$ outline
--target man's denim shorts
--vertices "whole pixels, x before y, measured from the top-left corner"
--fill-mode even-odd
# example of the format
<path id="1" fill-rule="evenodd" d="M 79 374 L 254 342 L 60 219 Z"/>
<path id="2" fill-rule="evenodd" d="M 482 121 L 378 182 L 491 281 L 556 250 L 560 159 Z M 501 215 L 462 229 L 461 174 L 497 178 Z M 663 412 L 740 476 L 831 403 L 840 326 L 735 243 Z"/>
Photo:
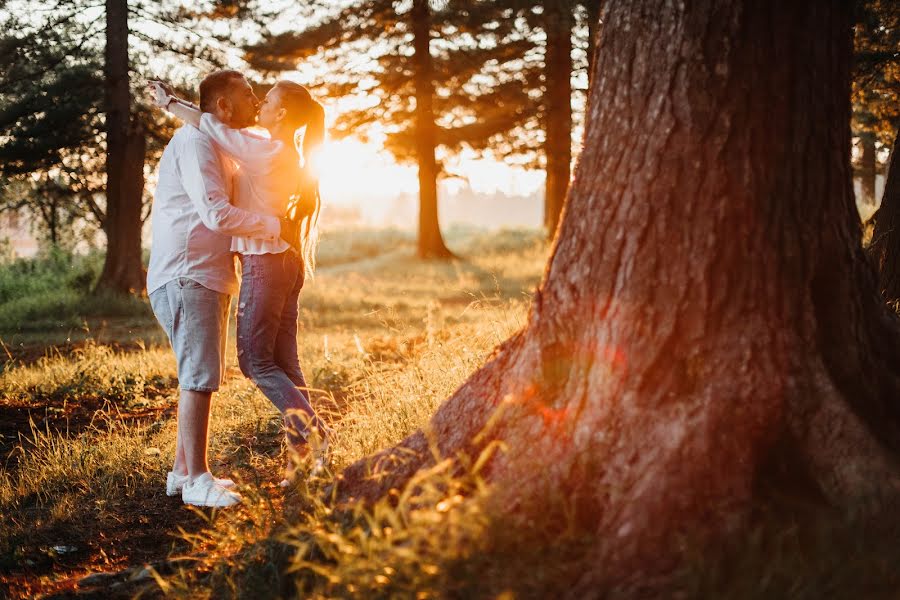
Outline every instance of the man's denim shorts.
<path id="1" fill-rule="evenodd" d="M 182 390 L 209 392 L 218 390 L 225 372 L 225 354 L 230 296 L 211 290 L 188 278 L 181 277 L 170 281 L 150 294 L 149 298 L 153 312 L 165 331 L 176 355 L 179 385 Z"/>

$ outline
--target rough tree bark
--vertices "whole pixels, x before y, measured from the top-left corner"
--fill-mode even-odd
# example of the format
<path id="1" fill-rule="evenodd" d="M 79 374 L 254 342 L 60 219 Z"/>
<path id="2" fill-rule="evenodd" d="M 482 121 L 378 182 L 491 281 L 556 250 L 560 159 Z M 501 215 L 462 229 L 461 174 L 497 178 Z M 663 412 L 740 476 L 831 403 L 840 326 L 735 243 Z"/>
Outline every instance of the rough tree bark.
<path id="1" fill-rule="evenodd" d="M 563 0 L 548 0 L 544 5 L 545 28 L 547 37 L 544 67 L 545 154 L 546 168 L 544 223 L 548 236 L 551 240 L 556 233 L 570 179 L 572 114 L 571 104 L 572 42 L 572 32 L 574 21 L 571 3 Z"/>
<path id="2" fill-rule="evenodd" d="M 445 259 L 453 256 L 445 244 L 439 226 L 437 200 L 437 180 L 438 170 L 435 156 L 436 136 L 433 107 L 434 84 L 432 74 L 432 57 L 430 51 L 431 27 L 430 11 L 427 0 L 414 0 L 411 15 L 412 27 L 414 39 L 414 71 L 416 107 L 416 140 L 420 205 L 417 249 L 419 257 Z"/>
<path id="3" fill-rule="evenodd" d="M 876 195 L 876 178 L 877 172 L 876 168 L 877 164 L 876 158 L 875 135 L 871 133 L 865 132 L 860 137 L 862 153 L 861 152 L 859 173 L 861 181 L 862 202 L 874 207 Z"/>
<path id="4" fill-rule="evenodd" d="M 878 210 L 873 217 L 875 224 L 872 240 L 867 250 L 875 261 L 878 271 L 882 295 L 888 302 L 895 303 L 900 302 L 900 167 L 897 152 L 900 139 L 900 132 L 898 132 L 891 151 L 881 203 Z"/>
<path id="5" fill-rule="evenodd" d="M 143 168 L 146 151 L 146 140 L 140 119 L 131 113 L 131 99 L 129 83 L 128 38 L 128 8 L 125 0 L 106 0 L 106 40 L 105 55 L 107 152 L 106 163 L 106 211 L 104 229 L 107 239 L 107 251 L 103 270 L 97 284 L 97 289 L 123 293 L 140 293 L 146 287 L 141 258 L 141 217 L 144 180 Z"/>
<path id="6" fill-rule="evenodd" d="M 506 342 L 435 414 L 429 427 L 443 456 L 477 453 L 486 439 L 503 439 L 510 449 L 493 458 L 486 474 L 501 514 L 540 526 L 547 517 L 548 489 L 576 500 L 577 519 L 598 540 L 587 570 L 567 595 L 587 598 L 597 584 L 652 580 L 677 565 L 683 535 L 700 544 L 717 542 L 744 529 L 767 481 L 806 481 L 811 494 L 841 509 L 874 511 L 898 496 L 900 327 L 878 295 L 874 271 L 863 254 L 851 183 L 849 119 L 850 7 L 840 2 L 756 0 L 674 3 L 663 0 L 624 0 L 606 3 L 583 151 L 552 254 L 524 330 Z M 405 483 L 432 455 L 421 430 L 394 447 L 351 466 L 343 473 L 342 497 L 372 500 Z M 499 409 L 488 436 L 476 436 Z"/>

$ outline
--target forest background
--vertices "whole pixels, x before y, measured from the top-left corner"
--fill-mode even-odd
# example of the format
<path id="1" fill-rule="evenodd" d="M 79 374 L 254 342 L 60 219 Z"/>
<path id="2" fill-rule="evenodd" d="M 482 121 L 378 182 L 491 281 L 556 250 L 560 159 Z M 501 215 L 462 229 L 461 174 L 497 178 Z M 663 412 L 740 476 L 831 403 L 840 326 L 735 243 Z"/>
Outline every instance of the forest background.
<path id="1" fill-rule="evenodd" d="M 437 409 L 508 337 L 523 329 L 557 229 L 574 168 L 581 155 L 594 46 L 603 34 L 602 3 L 546 0 L 262 3 L 234 1 L 196 3 L 53 0 L 46 2 L 5 1 L 0 6 L 0 209 L 7 228 L 0 269 L 0 336 L 4 357 L 0 383 L 5 465 L 0 476 L 0 505 L 9 519 L 0 532 L 0 578 L 10 595 L 114 589 L 129 592 L 148 584 L 157 593 L 188 595 L 199 588 L 214 596 L 265 587 L 327 596 L 363 593 L 446 595 L 467 590 L 549 589 L 573 577 L 565 560 L 542 572 L 536 556 L 513 556 L 502 534 L 464 498 L 479 497 L 479 472 L 428 471 L 421 497 L 376 505 L 374 512 L 335 516 L 327 504 L 327 479 L 283 497 L 268 485 L 280 463 L 276 419 L 255 390 L 232 369 L 214 425 L 215 464 L 237 475 L 254 501 L 233 519 L 174 510 L 156 487 L 174 446 L 174 365 L 145 299 L 146 229 L 157 161 L 176 123 L 148 106 L 141 91 L 148 76 L 166 78 L 191 99 L 201 74 L 227 65 L 246 72 L 260 93 L 282 76 L 307 84 L 327 107 L 332 144 L 320 155 L 325 203 L 319 277 L 303 293 L 300 340 L 318 400 L 340 432 L 334 470 L 395 444 L 425 425 Z M 861 225 L 881 202 L 900 117 L 900 12 L 894 3 L 872 0 L 855 3 L 850 157 Z M 805 562 L 807 547 L 783 529 L 780 561 L 767 561 L 769 538 L 712 568 L 692 563 L 687 584 L 713 597 L 760 589 L 797 591 L 796 574 L 808 573 L 798 596 L 815 597 L 852 586 L 875 572 L 889 578 L 891 552 L 841 532 L 821 547 L 864 546 L 862 565 L 826 551 Z M 394 523 L 400 537 L 368 537 L 373 521 Z M 473 538 L 497 543 L 481 559 Z M 29 248 L 15 246 L 23 228 L 36 243 Z M 570 539 L 573 555 L 585 548 Z"/>

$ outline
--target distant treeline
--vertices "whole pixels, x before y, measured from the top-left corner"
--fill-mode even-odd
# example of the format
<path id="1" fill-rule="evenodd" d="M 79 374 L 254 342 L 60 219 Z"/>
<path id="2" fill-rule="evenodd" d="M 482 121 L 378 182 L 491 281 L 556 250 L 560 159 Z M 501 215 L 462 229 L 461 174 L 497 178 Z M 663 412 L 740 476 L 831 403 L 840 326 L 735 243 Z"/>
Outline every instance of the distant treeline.
<path id="1" fill-rule="evenodd" d="M 95 287 L 119 292 L 140 292 L 144 285 L 141 267 L 141 227 L 149 214 L 150 194 L 144 180 L 151 174 L 176 123 L 147 106 L 141 90 L 148 77 L 168 78 L 185 96 L 192 96 L 199 75 L 227 65 L 227 53 L 237 51 L 251 67 L 247 74 L 263 92 L 282 72 L 300 70 L 315 94 L 336 108 L 338 99 L 354 95 L 368 102 L 336 115 L 332 136 L 383 137 L 385 147 L 398 160 L 417 164 L 419 177 L 418 253 L 426 257 L 450 257 L 438 223 L 438 179 L 450 174 L 448 165 L 463 150 L 546 171 L 543 218 L 546 235 L 553 236 L 563 205 L 583 123 L 590 62 L 608 24 L 601 0 L 464 0 L 457 2 L 358 0 L 342 8 L 323 0 L 273 7 L 253 1 L 215 3 L 206 11 L 167 1 L 151 4 L 109 0 L 100 6 L 90 0 L 20 1 L 4 2 L 0 19 L 0 210 L 27 210 L 50 245 L 102 230 L 108 250 Z M 875 176 L 892 140 L 900 110 L 900 71 L 897 42 L 900 8 L 890 0 L 866 0 L 857 2 L 852 126 L 858 148 L 854 155 L 865 202 L 873 203 Z M 221 23 L 241 36 L 223 37 Z"/>

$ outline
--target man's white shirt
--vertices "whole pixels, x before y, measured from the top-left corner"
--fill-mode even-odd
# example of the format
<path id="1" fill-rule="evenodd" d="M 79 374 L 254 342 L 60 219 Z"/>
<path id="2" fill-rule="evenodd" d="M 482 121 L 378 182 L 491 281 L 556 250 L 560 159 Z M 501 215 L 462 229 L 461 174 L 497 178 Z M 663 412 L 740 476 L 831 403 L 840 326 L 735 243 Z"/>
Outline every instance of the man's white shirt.
<path id="1" fill-rule="evenodd" d="M 217 151 L 208 137 L 192 125 L 184 125 L 175 133 L 163 153 L 159 166 L 158 184 L 154 196 L 151 217 L 152 240 L 146 290 L 151 293 L 173 279 L 187 277 L 212 290 L 234 295 L 239 287 L 231 251 L 231 236 L 251 237 L 269 241 L 279 240 L 280 224 L 278 217 L 255 214 L 233 206 L 230 202 L 233 168 L 230 160 Z"/>

